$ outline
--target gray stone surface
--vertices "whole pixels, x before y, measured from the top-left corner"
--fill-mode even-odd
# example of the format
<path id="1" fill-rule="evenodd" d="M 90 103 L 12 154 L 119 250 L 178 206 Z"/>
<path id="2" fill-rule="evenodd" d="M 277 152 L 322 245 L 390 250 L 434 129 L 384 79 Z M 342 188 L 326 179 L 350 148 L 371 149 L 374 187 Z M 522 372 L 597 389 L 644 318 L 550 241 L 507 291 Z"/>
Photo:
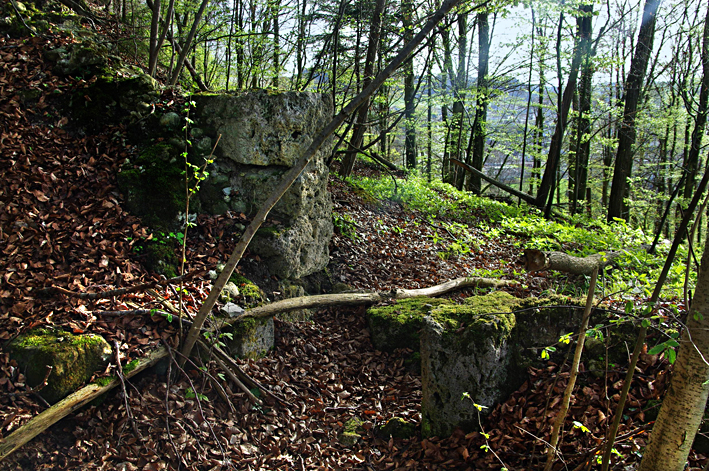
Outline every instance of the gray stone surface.
<path id="1" fill-rule="evenodd" d="M 424 437 L 450 435 L 455 427 L 460 427 L 465 431 L 479 430 L 479 421 L 527 380 L 527 366 L 540 367 L 543 363 L 539 355 L 544 348 L 556 344 L 562 335 L 574 332 L 579 326 L 583 311 L 580 301 L 561 297 L 542 299 L 529 298 L 515 302 L 509 296 L 508 304 L 497 305 L 506 299 L 498 295 L 489 294 L 485 296 L 474 296 L 466 299 L 464 305 L 440 306 L 425 317 L 421 335 L 422 402 L 422 433 Z M 472 318 L 465 310 L 466 306 L 475 307 Z M 452 326 L 440 319 L 459 319 Z M 591 325 L 603 321 L 592 315 Z M 486 407 L 479 412 L 474 403 Z M 439 316 L 442 311 L 447 311 L 447 316 Z M 464 393 L 471 397 L 462 399 Z"/>
<path id="2" fill-rule="evenodd" d="M 474 403 L 490 408 L 505 398 L 505 391 L 501 387 L 507 379 L 507 370 L 510 360 L 510 338 L 512 329 L 509 319 L 501 319 L 502 316 L 515 316 L 512 314 L 491 316 L 488 322 L 477 322 L 467 327 L 461 332 L 448 332 L 430 316 L 425 316 L 421 342 L 422 376 L 422 433 L 424 437 L 450 435 L 455 425 L 470 430 L 478 428 L 479 412 Z M 464 393 L 468 393 L 472 399 L 462 399 Z"/>
<path id="3" fill-rule="evenodd" d="M 295 164 L 316 134 L 328 123 L 332 115 L 332 106 L 328 96 L 314 93 L 271 93 L 264 90 L 241 95 L 197 95 L 193 98 L 197 105 L 193 115 L 195 124 L 203 135 L 194 150 L 203 157 L 211 152 L 212 143 L 219 139 L 214 162 L 208 169 L 210 176 L 202 185 L 199 194 L 198 211 L 220 215 L 229 210 L 253 216 L 280 182 L 284 173 Z M 327 190 L 328 169 L 325 162 L 332 149 L 333 142 L 330 138 L 321 148 L 301 175 L 270 213 L 274 224 L 259 231 L 249 248 L 264 260 L 271 273 L 283 279 L 297 279 L 323 269 L 329 261 L 328 245 L 333 233 L 331 198 Z"/>
<path id="4" fill-rule="evenodd" d="M 267 318 L 249 319 L 237 322 L 233 326 L 233 339 L 221 338 L 227 345 L 232 354 L 240 358 L 248 358 L 255 359 L 261 357 L 274 347 L 274 324 L 272 316 Z"/>
<path id="5" fill-rule="evenodd" d="M 246 311 L 242 307 L 236 304 L 232 303 L 227 303 L 220 309 L 220 313 L 226 317 L 230 318 L 234 318 L 241 315 Z"/>

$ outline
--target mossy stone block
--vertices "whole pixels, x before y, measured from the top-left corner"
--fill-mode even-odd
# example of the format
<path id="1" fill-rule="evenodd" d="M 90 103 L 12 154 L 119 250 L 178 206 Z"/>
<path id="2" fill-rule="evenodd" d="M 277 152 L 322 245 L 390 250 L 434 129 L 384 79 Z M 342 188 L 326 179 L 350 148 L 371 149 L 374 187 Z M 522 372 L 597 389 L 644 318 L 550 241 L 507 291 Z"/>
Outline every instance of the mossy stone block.
<path id="1" fill-rule="evenodd" d="M 89 334 L 76 336 L 65 332 L 46 329 L 36 329 L 18 337 L 9 344 L 8 349 L 12 358 L 16 360 L 30 387 L 35 387 L 41 384 L 45 377 L 48 365 L 53 368 L 47 379 L 47 385 L 40 390 L 39 394 L 50 403 L 56 403 L 79 388 L 90 379 L 93 374 L 105 368 L 112 352 L 111 348 L 103 338 L 97 335 Z"/>
<path id="2" fill-rule="evenodd" d="M 410 348 L 418 352 L 420 341 L 420 331 L 423 325 L 423 318 L 436 308 L 453 304 L 450 300 L 424 297 L 397 300 L 391 304 L 376 306 L 367 310 L 367 321 L 374 346 L 379 350 L 390 352 L 398 348 Z"/>

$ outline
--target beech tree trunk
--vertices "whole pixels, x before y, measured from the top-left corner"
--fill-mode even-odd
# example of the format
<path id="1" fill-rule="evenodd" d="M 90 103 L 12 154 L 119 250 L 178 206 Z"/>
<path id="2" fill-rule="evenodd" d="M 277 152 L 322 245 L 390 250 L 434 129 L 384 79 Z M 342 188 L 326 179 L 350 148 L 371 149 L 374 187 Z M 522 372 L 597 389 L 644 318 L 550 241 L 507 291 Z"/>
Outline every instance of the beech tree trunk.
<path id="1" fill-rule="evenodd" d="M 479 51 L 477 86 L 476 94 L 477 94 L 475 114 L 473 125 L 472 152 L 472 167 L 482 172 L 482 166 L 483 168 L 486 133 L 487 109 L 489 100 L 488 77 L 489 54 L 490 48 L 488 11 L 477 14 Z M 480 194 L 482 188 L 480 175 L 472 174 L 469 178 L 468 190 Z"/>
<path id="2" fill-rule="evenodd" d="M 607 219 L 610 223 L 615 218 L 628 219 L 628 209 L 625 201 L 628 195 L 629 189 L 628 179 L 632 174 L 633 152 L 636 136 L 635 123 L 638 105 L 641 98 L 642 87 L 653 45 L 657 9 L 661 0 L 646 0 L 638 40 L 625 86 L 624 99 L 624 110 L 623 121 L 620 127 L 618 146 L 610 194 Z"/>
<path id="3" fill-rule="evenodd" d="M 709 356 L 709 238 L 707 238 L 695 292 L 686 326 L 681 337 L 678 357 L 675 363 L 670 388 L 664 399 L 638 471 L 679 471 L 684 469 L 685 463 L 698 428 L 703 417 L 709 393 L 709 365 L 706 360 Z M 701 84 L 699 104 L 690 152 L 699 153 L 706 123 L 709 97 L 709 7 L 704 27 L 702 50 L 703 78 Z"/>

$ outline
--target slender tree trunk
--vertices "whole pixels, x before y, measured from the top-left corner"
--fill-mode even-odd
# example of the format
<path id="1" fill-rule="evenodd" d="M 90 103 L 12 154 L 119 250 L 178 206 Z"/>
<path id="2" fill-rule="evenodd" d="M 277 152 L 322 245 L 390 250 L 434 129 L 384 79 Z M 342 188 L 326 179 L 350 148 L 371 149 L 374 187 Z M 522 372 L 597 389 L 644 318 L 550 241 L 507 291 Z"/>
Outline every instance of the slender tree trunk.
<path id="1" fill-rule="evenodd" d="M 488 74 L 490 46 L 488 12 L 484 11 L 477 15 L 479 49 L 475 115 L 473 125 L 472 166 L 478 170 L 482 171 L 485 150 L 486 128 L 487 110 L 489 99 Z M 468 189 L 480 195 L 482 187 L 479 175 L 469 175 Z"/>
<path id="2" fill-rule="evenodd" d="M 441 112 L 441 120 L 444 125 L 445 132 L 444 149 L 441 178 L 443 182 L 450 183 L 454 183 L 454 178 L 455 170 L 453 165 L 450 161 L 450 137 L 452 125 L 449 115 L 449 108 L 447 104 L 443 104 Z M 444 52 L 443 69 L 441 73 L 441 90 L 446 94 L 449 87 L 449 82 L 454 82 L 454 77 L 452 74 L 452 54 L 450 44 L 450 32 L 447 26 L 441 30 L 441 34 Z"/>
<path id="3" fill-rule="evenodd" d="M 427 161 L 426 166 L 427 180 L 430 182 L 432 178 L 432 152 L 433 134 L 432 130 L 433 94 L 432 86 L 433 84 L 433 78 L 432 67 L 429 67 L 427 73 L 427 150 Z M 435 49 L 435 36 L 430 48 Z"/>
<path id="4" fill-rule="evenodd" d="M 306 51 L 305 47 L 306 43 L 306 22 L 307 0 L 299 0 L 301 1 L 298 18 L 298 35 L 296 41 L 296 66 L 297 74 L 294 88 L 297 90 L 301 90 L 301 81 L 303 76 Z"/>
<path id="5" fill-rule="evenodd" d="M 199 8 L 196 14 L 190 31 L 182 47 L 182 51 L 180 53 L 170 81 L 170 85 L 176 85 L 186 57 L 188 52 L 192 47 L 192 43 L 196 34 L 197 29 L 202 18 L 203 14 L 209 3 L 209 0 L 202 0 Z"/>
<path id="6" fill-rule="evenodd" d="M 340 175 L 345 178 L 350 175 L 354 167 L 358 150 L 362 147 L 363 137 L 365 132 L 370 100 L 367 97 L 357 112 L 356 117 L 356 121 L 352 133 L 351 144 L 341 163 L 340 171 Z M 369 42 L 366 55 L 363 82 L 362 87 L 365 88 L 369 85 L 374 75 L 374 65 L 376 61 L 381 27 L 381 20 L 385 5 L 386 0 L 377 0 L 373 14 L 372 21 L 369 33 Z"/>
<path id="7" fill-rule="evenodd" d="M 551 208 L 551 199 L 555 185 L 561 152 L 561 148 L 567 120 L 576 84 L 581 58 L 581 50 L 577 43 L 575 50 L 570 69 L 567 83 L 562 95 L 559 97 L 556 127 L 551 139 L 550 146 L 545 169 L 535 202 L 535 206 L 541 209 L 546 207 L 547 214 Z M 563 20 L 563 15 L 561 13 L 557 38 L 557 49 L 560 48 L 560 41 L 559 37 Z M 558 93 L 561 94 L 561 77 L 559 77 L 560 82 Z M 557 69 L 561 69 L 558 65 Z"/>
<path id="8" fill-rule="evenodd" d="M 273 69 L 274 67 L 272 82 L 273 88 L 278 89 L 279 87 L 279 79 L 281 70 L 280 57 L 280 25 L 279 18 L 281 6 L 280 0 L 273 0 L 270 4 L 270 13 L 273 24 Z"/>
<path id="9" fill-rule="evenodd" d="M 580 8 L 586 14 L 579 18 L 580 47 L 583 58 L 583 63 L 578 94 L 578 111 L 575 162 L 573 179 L 574 181 L 571 210 L 575 215 L 579 210 L 577 201 L 585 199 L 586 192 L 590 151 L 590 138 L 591 124 L 590 117 L 593 69 L 592 60 L 592 15 L 593 5 L 584 5 Z"/>
<path id="10" fill-rule="evenodd" d="M 415 104 L 415 94 L 414 79 L 413 60 L 409 60 L 403 65 L 404 83 L 404 99 L 405 115 L 404 119 L 405 135 L 405 167 L 409 169 L 413 169 L 417 167 L 416 154 Z M 413 38 L 413 23 L 412 25 L 413 6 L 411 0 L 402 0 L 401 6 L 404 32 L 403 33 L 404 42 L 407 43 Z"/>
<path id="11" fill-rule="evenodd" d="M 531 45 L 529 69 L 527 93 L 528 93 L 523 134 L 523 141 L 521 161 L 520 171 L 519 192 L 523 191 L 524 178 L 525 174 L 527 142 L 529 118 L 532 96 L 532 76 L 535 47 L 535 14 L 534 7 L 532 4 L 530 7 L 532 18 L 532 24 Z"/>
<path id="12" fill-rule="evenodd" d="M 618 146 L 609 200 L 607 220 L 612 222 L 614 218 L 628 219 L 628 210 L 626 199 L 629 195 L 629 185 L 628 180 L 632 173 L 633 151 L 636 135 L 635 123 L 638 106 L 641 100 L 642 88 L 651 52 L 652 52 L 657 10 L 661 0 L 646 0 L 639 35 L 629 73 L 625 84 L 623 121 L 620 128 Z"/>

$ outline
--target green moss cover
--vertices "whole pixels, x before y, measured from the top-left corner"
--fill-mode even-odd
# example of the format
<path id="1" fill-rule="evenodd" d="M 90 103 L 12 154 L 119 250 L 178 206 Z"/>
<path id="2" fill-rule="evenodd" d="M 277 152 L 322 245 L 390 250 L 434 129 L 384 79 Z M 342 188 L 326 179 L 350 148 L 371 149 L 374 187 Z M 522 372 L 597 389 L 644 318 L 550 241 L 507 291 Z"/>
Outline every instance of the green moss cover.
<path id="1" fill-rule="evenodd" d="M 384 351 L 392 351 L 398 348 L 411 348 L 417 351 L 419 349 L 420 337 L 419 332 L 423 325 L 423 318 L 435 308 L 452 304 L 451 300 L 423 297 L 399 300 L 389 305 L 376 306 L 367 310 L 367 320 L 374 344 L 377 349 Z"/>
<path id="2" fill-rule="evenodd" d="M 238 288 L 245 305 L 243 307 L 247 309 L 260 305 L 266 300 L 265 295 L 261 289 L 253 282 L 239 273 L 233 273 L 229 280 L 235 284 Z"/>
<path id="3" fill-rule="evenodd" d="M 347 446 L 351 446 L 356 444 L 361 437 L 361 434 L 365 432 L 362 426 L 363 422 L 357 417 L 354 417 L 345 422 L 343 429 L 339 436 L 339 440 L 342 445 Z"/>
<path id="4" fill-rule="evenodd" d="M 416 424 L 409 422 L 402 418 L 398 417 L 394 417 L 385 422 L 387 423 L 378 427 L 378 433 L 382 438 L 387 439 L 391 438 L 398 439 L 405 439 L 412 438 L 416 432 Z"/>
<path id="5" fill-rule="evenodd" d="M 386 351 L 392 351 L 397 348 L 410 348 L 419 351 L 420 335 L 424 316 L 429 315 L 448 330 L 454 331 L 463 326 L 477 326 L 471 332 L 477 332 L 481 335 L 487 335 L 501 329 L 509 334 L 515 324 L 515 317 L 511 312 L 518 308 L 520 300 L 505 292 L 498 291 L 482 296 L 472 296 L 466 299 L 464 304 L 457 304 L 447 299 L 421 297 L 402 300 L 389 305 L 370 308 L 366 313 L 375 348 Z"/>
<path id="6" fill-rule="evenodd" d="M 39 392 L 49 403 L 55 403 L 82 386 L 95 372 L 104 368 L 111 353 L 111 348 L 102 337 L 92 334 L 77 336 L 65 332 L 46 329 L 35 329 L 16 338 L 8 347 L 11 357 L 16 360 L 31 387 L 41 384 L 45 377 L 47 364 L 53 368 L 47 379 L 47 385 Z"/>

